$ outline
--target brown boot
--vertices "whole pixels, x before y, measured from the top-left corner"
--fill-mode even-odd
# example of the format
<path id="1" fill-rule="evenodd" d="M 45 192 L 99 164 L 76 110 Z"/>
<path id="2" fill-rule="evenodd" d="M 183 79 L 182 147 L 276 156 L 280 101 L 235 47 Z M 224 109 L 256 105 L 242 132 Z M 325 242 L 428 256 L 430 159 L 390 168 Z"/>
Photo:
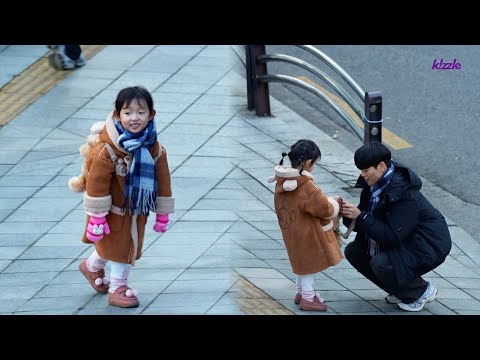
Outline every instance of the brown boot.
<path id="1" fill-rule="evenodd" d="M 115 306 L 124 308 L 137 307 L 139 304 L 139 300 L 135 295 L 127 296 L 126 294 L 127 290 L 131 290 L 126 286 L 122 286 L 117 289 L 113 293 L 109 292 L 108 297 L 109 304 Z"/>
<path id="2" fill-rule="evenodd" d="M 106 284 L 97 285 L 95 282 L 96 279 L 101 279 L 102 281 L 105 276 L 105 273 L 103 269 L 99 271 L 95 272 L 89 272 L 86 263 L 87 263 L 87 259 L 85 259 L 80 263 L 79 268 L 80 270 L 87 279 L 92 287 L 98 292 L 101 293 L 105 293 L 107 292 L 109 287 L 108 283 Z"/>

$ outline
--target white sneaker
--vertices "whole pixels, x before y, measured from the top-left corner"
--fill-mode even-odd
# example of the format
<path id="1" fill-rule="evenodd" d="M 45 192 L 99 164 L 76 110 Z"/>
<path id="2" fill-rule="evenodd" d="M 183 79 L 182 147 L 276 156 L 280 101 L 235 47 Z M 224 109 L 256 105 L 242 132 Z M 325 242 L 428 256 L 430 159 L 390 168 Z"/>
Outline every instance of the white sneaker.
<path id="1" fill-rule="evenodd" d="M 427 302 L 431 302 L 435 300 L 437 298 L 438 294 L 438 290 L 433 284 L 429 283 L 429 284 L 423 295 L 418 299 L 415 301 L 411 303 L 405 303 L 401 302 L 397 304 L 400 309 L 407 311 L 416 312 L 421 311 Z"/>
<path id="2" fill-rule="evenodd" d="M 81 55 L 80 56 L 75 62 L 75 66 L 78 67 L 84 66 L 86 63 L 86 62 L 85 58 Z"/>
<path id="3" fill-rule="evenodd" d="M 402 301 L 395 296 L 391 294 L 389 294 L 385 297 L 385 301 L 390 304 L 397 304 L 401 302 Z"/>
<path id="4" fill-rule="evenodd" d="M 48 54 L 48 58 L 50 66 L 51 66 L 57 70 L 70 70 L 75 68 L 75 61 L 69 58 L 65 53 L 65 45 L 49 46 L 51 52 Z"/>

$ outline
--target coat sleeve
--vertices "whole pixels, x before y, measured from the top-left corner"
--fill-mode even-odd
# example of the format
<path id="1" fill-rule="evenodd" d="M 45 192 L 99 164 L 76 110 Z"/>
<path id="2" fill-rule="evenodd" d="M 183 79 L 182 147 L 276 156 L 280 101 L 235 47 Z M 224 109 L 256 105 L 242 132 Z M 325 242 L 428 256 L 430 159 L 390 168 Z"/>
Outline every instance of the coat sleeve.
<path id="1" fill-rule="evenodd" d="M 167 213 L 174 213 L 174 199 L 172 196 L 171 183 L 171 179 L 168 162 L 166 149 L 164 147 L 160 146 L 161 155 L 159 157 L 156 164 L 157 188 L 157 202 L 156 213 L 164 214 Z"/>
<path id="2" fill-rule="evenodd" d="M 419 213 L 417 203 L 412 199 L 400 200 L 390 205 L 387 216 L 384 221 L 374 216 L 370 215 L 365 211 L 362 211 L 356 221 L 356 228 L 365 233 L 371 238 L 386 248 L 386 249 L 398 247 L 410 237 L 417 227 L 419 220 Z"/>
<path id="3" fill-rule="evenodd" d="M 87 167 L 89 164 L 89 171 L 86 184 L 86 192 L 84 195 L 83 203 L 86 211 L 99 213 L 102 212 L 109 211 L 112 204 L 111 189 L 111 183 L 114 170 L 113 163 L 108 159 L 106 159 L 101 156 L 101 152 L 105 150 L 103 144 L 99 144 L 99 146 L 93 151 L 88 160 Z"/>
<path id="4" fill-rule="evenodd" d="M 305 204 L 305 212 L 309 213 L 313 216 L 320 218 L 327 219 L 331 219 L 335 218 L 338 214 L 339 210 L 339 206 L 337 202 L 333 198 L 325 196 L 318 188 L 312 192 L 309 198 Z"/>

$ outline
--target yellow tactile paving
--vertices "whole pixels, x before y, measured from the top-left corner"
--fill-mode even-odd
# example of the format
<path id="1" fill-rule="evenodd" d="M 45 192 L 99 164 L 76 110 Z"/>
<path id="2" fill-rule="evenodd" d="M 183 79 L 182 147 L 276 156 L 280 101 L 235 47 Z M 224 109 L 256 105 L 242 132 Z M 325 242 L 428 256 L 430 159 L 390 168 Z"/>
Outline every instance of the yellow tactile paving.
<path id="1" fill-rule="evenodd" d="M 276 301 L 269 296 L 243 277 L 239 277 L 232 290 L 234 290 L 237 296 L 237 305 L 245 314 L 252 315 L 294 315 L 292 312 Z"/>
<path id="2" fill-rule="evenodd" d="M 0 89 L 0 126 L 7 124 L 12 119 L 42 95 L 47 92 L 59 82 L 70 75 L 73 71 L 68 71 L 56 70 L 49 66 L 47 55 L 45 55 Z M 103 49 L 107 45 L 81 45 L 82 49 L 82 55 L 88 60 L 90 59 Z"/>

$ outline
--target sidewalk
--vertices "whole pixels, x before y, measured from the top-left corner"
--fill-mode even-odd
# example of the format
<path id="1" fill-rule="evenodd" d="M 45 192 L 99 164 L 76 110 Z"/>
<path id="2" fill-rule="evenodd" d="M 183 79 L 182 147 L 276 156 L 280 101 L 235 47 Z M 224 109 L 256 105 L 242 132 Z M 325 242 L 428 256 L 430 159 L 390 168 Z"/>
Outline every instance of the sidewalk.
<path id="1" fill-rule="evenodd" d="M 454 245 L 445 263 L 424 277 L 439 287 L 439 297 L 418 313 L 407 313 L 384 301 L 385 293 L 363 277 L 346 260 L 316 276 L 316 288 L 328 302 L 330 309 L 325 313 L 301 312 L 293 302 L 295 286 L 273 206 L 273 185 L 266 182 L 283 151 L 300 138 L 310 138 L 318 144 L 322 152 L 322 160 L 312 173 L 324 192 L 358 202 L 358 190 L 352 188 L 359 174 L 353 162 L 353 153 L 280 103 L 271 98 L 273 118 L 258 118 L 246 108 L 246 82 L 233 69 L 241 64 L 229 45 L 129 46 L 108 46 L 88 61 L 87 65 L 74 71 L 0 129 L 0 314 L 299 314 L 303 315 L 376 314 L 426 315 L 433 314 L 480 314 L 480 245 L 452 222 L 448 222 Z M 93 122 L 106 119 L 119 89 L 138 84 L 146 86 L 154 96 L 159 140 L 168 150 L 176 208 L 169 231 L 161 235 L 153 231 L 151 219 L 147 225 L 143 256 L 132 270 L 128 283 L 141 292 L 139 308 L 123 309 L 109 306 L 105 295 L 95 293 L 78 269 L 79 264 L 94 248 L 79 241 L 86 224 L 81 195 L 68 190 L 68 178 L 79 174 L 83 160 L 78 151 Z M 4 67 L 0 67 L 0 80 L 5 78 Z"/>

